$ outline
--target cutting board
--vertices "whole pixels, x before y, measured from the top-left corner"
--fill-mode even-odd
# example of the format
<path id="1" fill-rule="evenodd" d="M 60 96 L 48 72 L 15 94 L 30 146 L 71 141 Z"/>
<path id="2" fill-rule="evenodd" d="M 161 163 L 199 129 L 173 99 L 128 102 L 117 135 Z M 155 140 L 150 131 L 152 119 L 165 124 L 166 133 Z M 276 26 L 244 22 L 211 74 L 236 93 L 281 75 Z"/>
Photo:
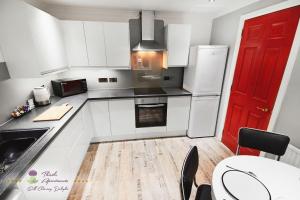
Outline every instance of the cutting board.
<path id="1" fill-rule="evenodd" d="M 59 120 L 68 112 L 74 107 L 70 105 L 66 103 L 67 104 L 65 104 L 58 106 L 54 106 L 48 109 L 38 116 L 33 120 L 34 122 L 43 121 L 52 121 Z"/>

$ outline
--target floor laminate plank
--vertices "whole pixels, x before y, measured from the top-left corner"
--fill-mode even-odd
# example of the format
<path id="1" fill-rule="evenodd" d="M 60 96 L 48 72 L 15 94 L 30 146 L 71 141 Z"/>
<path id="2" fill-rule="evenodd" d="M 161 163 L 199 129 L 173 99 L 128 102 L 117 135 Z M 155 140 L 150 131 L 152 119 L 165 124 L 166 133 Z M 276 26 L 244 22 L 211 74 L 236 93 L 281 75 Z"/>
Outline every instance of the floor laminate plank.
<path id="1" fill-rule="evenodd" d="M 91 144 L 87 152 L 83 163 L 78 173 L 74 183 L 71 191 L 69 195 L 69 199 L 72 200 L 77 200 L 81 199 L 82 195 L 89 177 L 90 172 L 97 152 L 98 146 L 98 144 Z"/>
<path id="2" fill-rule="evenodd" d="M 210 184 L 213 170 L 217 163 L 225 158 L 234 155 L 223 144 L 214 138 L 204 138 L 192 139 L 185 137 L 177 137 L 173 138 L 165 138 L 116 142 L 106 143 L 92 144 L 89 149 L 83 162 L 68 199 L 73 200 L 81 199 L 86 200 L 160 200 L 175 200 L 180 199 L 180 193 L 179 184 L 182 164 L 189 149 L 195 145 L 198 147 L 199 155 L 199 167 L 196 175 L 197 183 L 200 184 L 206 183 Z M 195 195 L 195 188 L 193 188 L 191 198 L 192 200 Z"/>

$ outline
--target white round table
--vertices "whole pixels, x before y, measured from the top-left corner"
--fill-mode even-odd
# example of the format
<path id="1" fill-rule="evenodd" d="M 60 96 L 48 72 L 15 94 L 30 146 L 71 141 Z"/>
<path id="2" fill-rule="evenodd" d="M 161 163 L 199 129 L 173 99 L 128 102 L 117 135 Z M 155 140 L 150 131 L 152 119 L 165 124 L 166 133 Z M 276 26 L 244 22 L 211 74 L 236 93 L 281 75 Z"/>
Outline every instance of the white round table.
<path id="1" fill-rule="evenodd" d="M 235 156 L 227 158 L 217 164 L 216 168 L 214 170 L 212 180 L 212 195 L 215 200 L 233 200 L 234 198 L 229 195 L 225 189 L 222 183 L 222 177 L 223 173 L 230 169 L 227 165 L 240 170 L 253 172 L 256 176 L 268 189 L 271 195 L 271 200 L 300 200 L 300 169 L 287 164 L 270 159 L 262 157 L 250 156 L 244 156 Z M 241 188 L 246 186 L 240 185 Z"/>

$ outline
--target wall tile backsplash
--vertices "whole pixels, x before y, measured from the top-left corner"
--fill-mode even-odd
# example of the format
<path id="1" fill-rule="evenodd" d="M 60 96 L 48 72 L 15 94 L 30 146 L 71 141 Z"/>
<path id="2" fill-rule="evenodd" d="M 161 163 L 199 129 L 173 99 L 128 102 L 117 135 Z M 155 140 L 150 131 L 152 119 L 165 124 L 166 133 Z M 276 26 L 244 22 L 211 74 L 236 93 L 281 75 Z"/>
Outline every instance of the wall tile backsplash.
<path id="1" fill-rule="evenodd" d="M 159 74 L 154 74 L 150 72 L 146 72 L 127 70 L 114 70 L 96 69 L 92 68 L 88 69 L 77 68 L 73 68 L 70 70 L 57 75 L 61 78 L 86 78 L 88 87 L 89 90 L 106 89 L 122 89 L 138 87 L 181 87 L 182 83 L 183 72 L 183 68 L 172 68 L 165 70 L 160 71 Z M 160 75 L 160 79 L 156 79 L 156 75 Z M 154 78 L 149 77 L 148 75 L 153 75 Z M 170 77 L 165 80 L 165 76 Z"/>

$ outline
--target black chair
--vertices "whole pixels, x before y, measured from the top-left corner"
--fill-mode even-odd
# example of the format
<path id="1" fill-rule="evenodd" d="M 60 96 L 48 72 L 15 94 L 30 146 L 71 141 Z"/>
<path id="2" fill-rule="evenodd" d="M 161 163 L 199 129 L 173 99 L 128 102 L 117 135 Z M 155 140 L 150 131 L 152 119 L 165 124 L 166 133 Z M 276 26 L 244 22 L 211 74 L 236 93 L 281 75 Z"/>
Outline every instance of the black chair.
<path id="1" fill-rule="evenodd" d="M 211 200 L 211 186 L 205 184 L 198 186 L 195 179 L 195 175 L 197 171 L 199 163 L 198 151 L 196 146 L 193 146 L 188 153 L 184 161 L 181 173 L 180 188 L 181 192 L 182 200 L 189 200 L 192 188 L 193 182 L 197 188 L 197 192 L 196 195 L 195 200 Z"/>
<path id="2" fill-rule="evenodd" d="M 289 143 L 290 139 L 288 136 L 277 134 L 270 132 L 266 132 L 266 131 L 248 128 L 240 128 L 239 133 L 238 146 L 236 154 L 238 155 L 240 152 L 240 147 L 245 147 L 255 149 L 269 153 L 276 155 L 277 155 L 277 159 L 279 162 L 281 156 L 285 154 L 287 147 Z"/>

